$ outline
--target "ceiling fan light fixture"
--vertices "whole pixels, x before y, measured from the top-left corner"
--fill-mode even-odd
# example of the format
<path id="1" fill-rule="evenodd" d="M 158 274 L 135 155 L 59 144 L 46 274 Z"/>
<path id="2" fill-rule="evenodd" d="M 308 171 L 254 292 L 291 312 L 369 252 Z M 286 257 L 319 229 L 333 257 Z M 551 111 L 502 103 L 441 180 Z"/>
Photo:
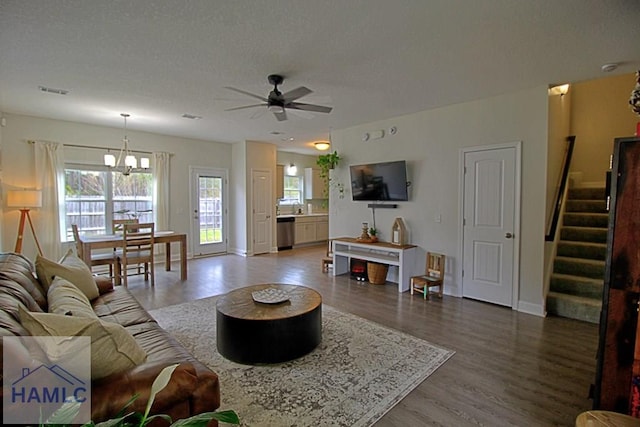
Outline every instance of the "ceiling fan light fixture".
<path id="1" fill-rule="evenodd" d="M 273 113 L 283 113 L 284 111 L 284 107 L 281 105 L 275 104 L 271 104 L 269 105 L 268 106 L 268 110 Z"/>
<path id="2" fill-rule="evenodd" d="M 314 143 L 315 148 L 320 151 L 325 151 L 329 149 L 330 147 L 330 145 L 328 141 L 319 141 Z"/>

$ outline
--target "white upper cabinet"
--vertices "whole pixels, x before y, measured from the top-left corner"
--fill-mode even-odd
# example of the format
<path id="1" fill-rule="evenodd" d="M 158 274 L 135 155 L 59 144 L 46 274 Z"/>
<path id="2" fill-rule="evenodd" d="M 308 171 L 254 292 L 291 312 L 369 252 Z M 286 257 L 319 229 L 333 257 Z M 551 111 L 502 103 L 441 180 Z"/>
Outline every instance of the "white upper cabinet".
<path id="1" fill-rule="evenodd" d="M 304 183 L 305 189 L 305 199 L 324 199 L 328 198 L 328 186 L 327 180 L 320 176 L 321 171 L 319 169 L 309 168 L 305 168 L 305 179 Z"/>

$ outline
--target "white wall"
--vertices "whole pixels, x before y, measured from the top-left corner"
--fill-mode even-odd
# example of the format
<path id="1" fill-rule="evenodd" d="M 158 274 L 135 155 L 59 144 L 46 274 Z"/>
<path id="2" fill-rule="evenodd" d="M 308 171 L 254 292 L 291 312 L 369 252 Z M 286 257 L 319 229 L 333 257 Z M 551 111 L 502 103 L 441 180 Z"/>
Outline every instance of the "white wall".
<path id="1" fill-rule="evenodd" d="M 3 190 L 22 188 L 35 188 L 34 147 L 26 140 L 43 140 L 69 144 L 110 147 L 119 150 L 122 145 L 123 132 L 122 128 L 113 128 L 11 114 L 3 114 L 6 119 L 6 127 L 2 128 L 3 140 L 2 152 Z M 170 228 L 176 231 L 189 233 L 191 217 L 189 207 L 189 166 L 214 167 L 228 170 L 232 162 L 232 148 L 230 144 L 198 140 L 133 131 L 129 129 L 127 133 L 130 140 L 130 149 L 146 151 L 163 151 L 172 153 L 170 173 Z M 2 251 L 13 250 L 18 223 L 19 213 L 13 210 L 8 210 L 3 202 L 5 218 L 2 224 L 2 233 L 5 237 L 2 242 Z M 103 150 L 65 150 L 67 158 L 98 164 L 102 164 Z M 31 238 L 26 236 L 23 252 L 34 260 L 36 250 Z M 33 211 L 36 230 L 38 226 L 37 211 Z"/>
<path id="2" fill-rule="evenodd" d="M 460 104 L 376 122 L 343 130 L 335 130 L 332 134 L 332 144 L 343 159 L 333 176 L 336 181 L 346 184 L 345 198 L 339 199 L 332 190 L 330 204 L 330 237 L 359 236 L 362 221 L 372 222 L 371 211 L 364 202 L 352 202 L 350 192 L 348 165 L 353 164 L 393 160 L 408 160 L 408 179 L 412 182 L 409 202 L 400 202 L 398 209 L 376 209 L 376 224 L 382 240 L 388 240 L 394 217 L 403 217 L 410 231 L 410 243 L 420 246 L 419 269 L 423 268 L 424 252 L 428 250 L 439 251 L 448 256 L 445 289 L 448 294 L 460 295 L 460 250 L 458 242 L 461 234 L 459 195 L 460 181 L 459 158 L 461 148 L 522 141 L 522 182 L 521 235 L 518 241 L 521 251 L 519 310 L 543 315 L 544 234 L 547 172 L 548 105 L 547 87 L 543 86 L 493 98 Z M 361 137 L 364 132 L 385 129 L 395 125 L 398 130 L 396 135 L 387 135 L 382 139 L 362 142 Z"/>

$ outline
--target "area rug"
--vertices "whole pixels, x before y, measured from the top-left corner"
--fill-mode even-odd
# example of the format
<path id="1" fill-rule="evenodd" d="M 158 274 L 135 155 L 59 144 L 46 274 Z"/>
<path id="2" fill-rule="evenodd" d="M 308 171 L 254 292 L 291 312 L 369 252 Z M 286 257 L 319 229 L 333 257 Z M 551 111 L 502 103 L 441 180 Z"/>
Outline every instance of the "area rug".
<path id="1" fill-rule="evenodd" d="M 151 315 L 198 359 L 219 374 L 221 393 L 221 409 L 232 409 L 237 412 L 243 426 L 259 427 L 308 426 L 369 426 L 375 422 L 455 353 L 433 345 L 426 341 L 327 306 L 323 305 L 323 327 L 321 344 L 309 354 L 293 361 L 279 364 L 253 366 L 237 364 L 222 357 L 216 350 L 216 298 L 212 297 L 150 311 Z"/>

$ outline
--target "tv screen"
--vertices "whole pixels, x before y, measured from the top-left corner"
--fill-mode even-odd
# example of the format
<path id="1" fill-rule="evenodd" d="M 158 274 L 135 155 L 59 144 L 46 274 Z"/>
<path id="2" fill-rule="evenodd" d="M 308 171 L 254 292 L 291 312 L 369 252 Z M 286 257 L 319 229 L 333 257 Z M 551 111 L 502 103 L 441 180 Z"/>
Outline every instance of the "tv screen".
<path id="1" fill-rule="evenodd" d="M 358 165 L 350 165 L 350 172 L 352 196 L 354 201 L 408 201 L 406 165 L 406 161 L 393 161 L 388 162 Z"/>

